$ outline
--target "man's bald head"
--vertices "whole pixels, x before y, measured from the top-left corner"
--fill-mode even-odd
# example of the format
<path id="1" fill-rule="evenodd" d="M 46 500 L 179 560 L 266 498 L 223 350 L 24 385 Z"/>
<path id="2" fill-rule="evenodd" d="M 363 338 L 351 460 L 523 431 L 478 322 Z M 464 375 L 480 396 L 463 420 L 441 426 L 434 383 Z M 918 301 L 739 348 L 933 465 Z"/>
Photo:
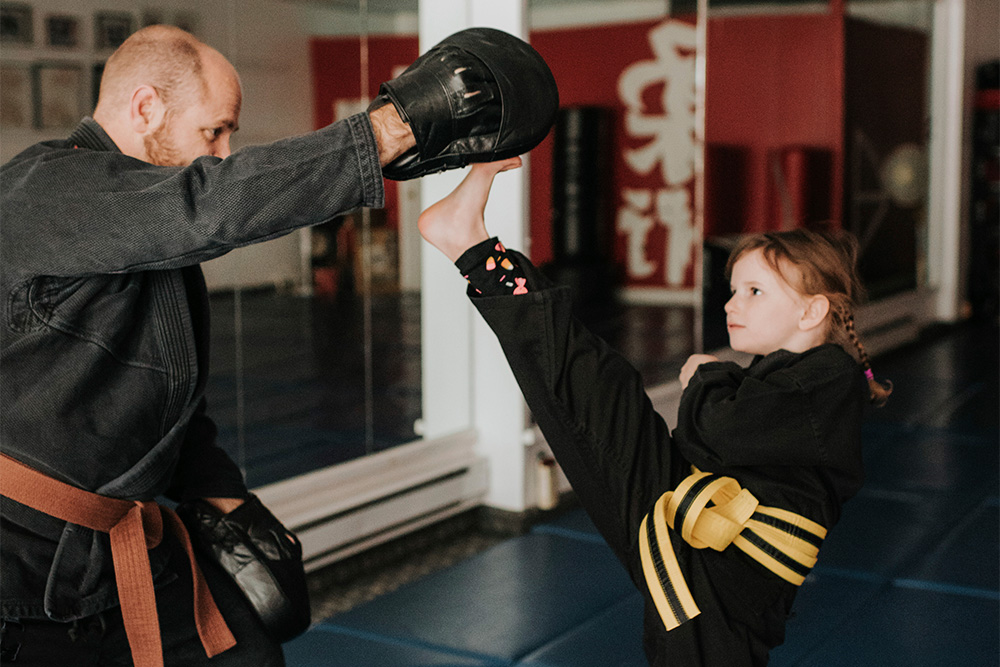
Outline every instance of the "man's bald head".
<path id="1" fill-rule="evenodd" d="M 203 70 L 203 61 L 206 54 L 213 50 L 185 31 L 171 26 L 155 25 L 141 29 L 129 37 L 107 61 L 101 81 L 99 99 L 95 116 L 112 114 L 128 105 L 133 92 L 141 85 L 149 85 L 156 89 L 167 108 L 174 108 L 178 104 L 204 94 L 206 85 Z"/>
<path id="2" fill-rule="evenodd" d="M 101 83 L 99 99 L 94 117 L 124 154 L 155 164 L 175 166 L 189 163 L 201 155 L 227 156 L 230 152 L 229 139 L 238 126 L 242 95 L 237 72 L 223 55 L 183 30 L 169 26 L 156 25 L 145 28 L 131 35 L 107 61 Z"/>

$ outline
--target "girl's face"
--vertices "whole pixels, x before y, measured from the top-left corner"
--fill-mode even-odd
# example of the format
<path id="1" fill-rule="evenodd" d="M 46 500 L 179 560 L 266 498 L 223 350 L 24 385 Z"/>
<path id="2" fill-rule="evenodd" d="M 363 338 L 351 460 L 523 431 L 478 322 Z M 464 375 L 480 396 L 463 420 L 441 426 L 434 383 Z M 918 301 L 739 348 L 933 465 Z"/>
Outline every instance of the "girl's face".
<path id="1" fill-rule="evenodd" d="M 758 355 L 765 355 L 780 349 L 796 352 L 804 351 L 812 346 L 812 341 L 807 340 L 799 326 L 808 305 L 807 299 L 792 288 L 781 275 L 771 268 L 760 248 L 746 253 L 734 263 L 731 276 L 732 297 L 725 306 L 730 344 L 733 350 Z M 794 278 L 795 267 L 789 265 L 783 268 Z"/>

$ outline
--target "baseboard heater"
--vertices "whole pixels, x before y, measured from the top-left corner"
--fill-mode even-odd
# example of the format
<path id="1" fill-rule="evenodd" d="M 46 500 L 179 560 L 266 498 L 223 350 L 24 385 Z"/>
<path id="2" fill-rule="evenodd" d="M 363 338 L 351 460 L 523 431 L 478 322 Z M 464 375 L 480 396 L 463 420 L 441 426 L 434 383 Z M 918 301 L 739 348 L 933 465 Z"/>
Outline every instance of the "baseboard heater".
<path id="1" fill-rule="evenodd" d="M 933 293 L 929 290 L 917 290 L 903 293 L 862 305 L 856 309 L 856 324 L 861 340 L 870 356 L 877 356 L 914 341 L 918 338 L 923 327 L 931 320 L 930 313 L 932 306 Z"/>
<path id="2" fill-rule="evenodd" d="M 488 486 L 486 460 L 474 453 L 475 432 L 467 431 L 441 439 L 417 441 L 358 459 L 258 488 L 255 492 L 280 520 L 297 534 L 302 542 L 306 569 L 312 571 L 481 504 Z"/>

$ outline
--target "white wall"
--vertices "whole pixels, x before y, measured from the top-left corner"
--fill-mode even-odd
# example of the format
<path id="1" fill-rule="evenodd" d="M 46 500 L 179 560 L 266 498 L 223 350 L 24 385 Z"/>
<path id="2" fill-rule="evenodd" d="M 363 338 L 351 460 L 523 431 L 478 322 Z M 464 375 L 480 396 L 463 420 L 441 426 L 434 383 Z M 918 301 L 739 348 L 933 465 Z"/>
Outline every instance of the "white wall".
<path id="1" fill-rule="evenodd" d="M 271 140 L 311 129 L 311 88 L 307 50 L 307 34 L 301 25 L 295 8 L 277 0 L 237 0 L 207 3 L 200 0 L 163 0 L 147 11 L 150 4 L 129 0 L 25 0 L 34 10 L 35 45 L 31 47 L 4 46 L 2 56 L 5 62 L 63 61 L 89 65 L 104 61 L 110 52 L 94 48 L 94 15 L 101 11 L 118 11 L 131 13 L 137 26 L 148 11 L 168 22 L 183 16 L 191 21 L 196 35 L 228 56 L 240 72 L 245 94 L 241 130 L 235 137 L 236 146 Z M 71 50 L 43 46 L 44 20 L 48 14 L 70 15 L 80 19 L 81 45 Z M 64 136 L 64 130 L 5 130 L 0 155 L 4 161 L 35 141 Z M 85 110 L 89 113 L 93 108 L 87 103 Z"/>
<path id="2" fill-rule="evenodd" d="M 977 65 L 1000 58 L 1000 4 L 993 0 L 967 0 L 966 5 L 967 29 L 966 40 L 966 53 L 971 75 L 973 68 Z M 974 86 L 974 81 L 970 79 L 970 84 Z"/>
<path id="3" fill-rule="evenodd" d="M 961 225 L 962 235 L 961 242 L 962 254 L 960 258 L 960 298 L 967 297 L 969 254 L 970 211 L 973 125 L 974 102 L 977 66 L 1000 58 L 1000 3 L 996 0 L 966 0 L 964 72 L 964 130 L 962 134 L 962 166 Z"/>
<path id="4" fill-rule="evenodd" d="M 201 0 L 163 0 L 155 4 L 128 0 L 23 0 L 34 9 L 35 46 L 27 47 L 3 46 L 4 63 L 69 62 L 85 66 L 83 114 L 91 114 L 90 68 L 106 59 L 110 52 L 94 49 L 94 15 L 100 11 L 122 11 L 131 13 L 137 27 L 147 11 L 156 13 L 163 22 L 172 22 L 179 17 L 190 20 L 194 34 L 226 55 L 240 72 L 244 95 L 240 129 L 233 139 L 234 149 L 307 132 L 312 129 L 312 89 L 308 50 L 308 27 L 302 22 L 305 14 L 317 19 L 331 13 L 311 6 L 309 10 L 277 0 L 238 0 L 205 2 Z M 266 243 L 241 249 L 204 265 L 210 288 L 299 282 L 302 278 L 298 233 Z M 70 50 L 44 46 L 44 18 L 50 14 L 77 16 L 81 30 L 79 47 Z M 71 128 L 43 130 L 5 128 L 0 138 L 0 161 L 5 162 L 35 142 L 65 136 Z"/>

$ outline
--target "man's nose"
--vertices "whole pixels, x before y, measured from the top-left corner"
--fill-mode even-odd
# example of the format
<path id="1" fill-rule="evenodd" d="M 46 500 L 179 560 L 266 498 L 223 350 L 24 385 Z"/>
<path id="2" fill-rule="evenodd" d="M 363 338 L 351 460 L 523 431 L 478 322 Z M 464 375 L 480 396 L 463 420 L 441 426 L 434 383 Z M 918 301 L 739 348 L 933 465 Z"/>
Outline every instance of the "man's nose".
<path id="1" fill-rule="evenodd" d="M 214 152 L 214 156 L 224 159 L 230 156 L 231 152 L 230 141 L 228 135 L 223 137 L 221 137 Z"/>

